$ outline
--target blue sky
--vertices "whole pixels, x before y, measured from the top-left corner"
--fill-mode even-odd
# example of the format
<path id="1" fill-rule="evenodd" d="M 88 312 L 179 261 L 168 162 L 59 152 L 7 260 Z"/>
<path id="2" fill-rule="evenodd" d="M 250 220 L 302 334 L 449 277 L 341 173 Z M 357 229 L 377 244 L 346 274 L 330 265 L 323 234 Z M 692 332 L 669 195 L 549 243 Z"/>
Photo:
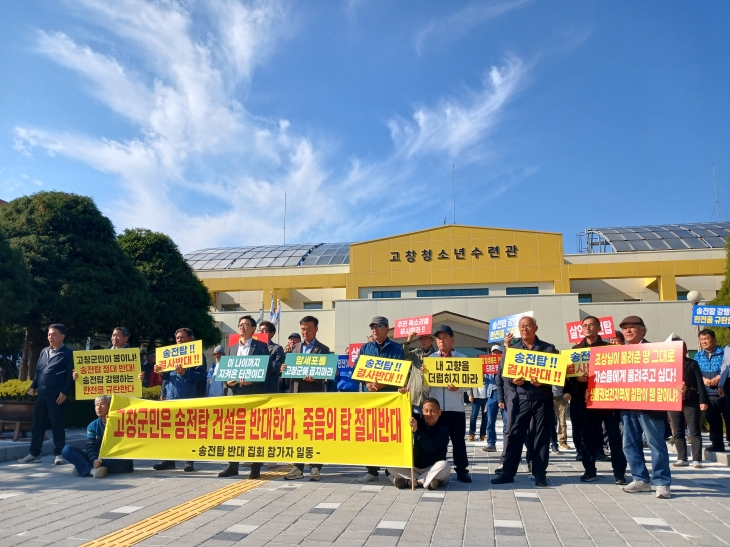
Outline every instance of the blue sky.
<path id="1" fill-rule="evenodd" d="M 451 166 L 455 164 L 457 223 L 563 232 L 567 252 L 575 251 L 575 234 L 587 227 L 710 221 L 715 217 L 711 162 L 715 163 L 721 203 L 730 212 L 730 2 L 504 0 L 475 2 L 349 0 L 340 2 L 199 0 L 145 2 L 141 0 L 26 1 L 0 3 L 0 198 L 8 200 L 40 190 L 60 190 L 92 196 L 118 229 L 144 227 L 169 233 L 185 252 L 212 246 L 282 243 L 283 193 L 288 193 L 287 242 L 357 241 L 440 225 L 452 221 Z"/>

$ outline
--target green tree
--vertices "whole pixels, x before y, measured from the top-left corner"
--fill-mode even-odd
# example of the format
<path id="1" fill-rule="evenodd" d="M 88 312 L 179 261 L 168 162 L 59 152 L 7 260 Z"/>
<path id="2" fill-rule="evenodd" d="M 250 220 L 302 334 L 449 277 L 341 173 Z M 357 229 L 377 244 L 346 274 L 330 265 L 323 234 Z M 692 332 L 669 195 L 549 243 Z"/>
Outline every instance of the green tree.
<path id="1" fill-rule="evenodd" d="M 29 374 L 33 374 L 39 351 L 47 345 L 44 330 L 49 323 L 60 322 L 69 328 L 68 342 L 82 342 L 89 336 L 108 336 L 115 326 L 125 326 L 135 333 L 145 329 L 145 310 L 150 307 L 152 301 L 144 279 L 118 245 L 111 221 L 102 215 L 91 198 L 60 192 L 41 192 L 14 200 L 0 209 L 0 228 L 11 247 L 20 253 L 30 275 L 37 299 L 27 315 L 25 322 L 33 349 Z"/>
<path id="2" fill-rule="evenodd" d="M 204 348 L 220 343 L 222 335 L 219 329 L 215 326 L 210 310 L 212 299 L 207 289 L 195 275 L 192 269 L 184 259 L 176 244 L 164 234 L 144 229 L 128 229 L 118 236 L 119 245 L 132 260 L 146 280 L 155 303 L 152 315 L 155 326 L 149 337 L 150 342 L 157 340 L 163 343 L 174 343 L 174 334 L 177 329 L 185 327 L 192 329 L 196 338 L 203 341 Z"/>

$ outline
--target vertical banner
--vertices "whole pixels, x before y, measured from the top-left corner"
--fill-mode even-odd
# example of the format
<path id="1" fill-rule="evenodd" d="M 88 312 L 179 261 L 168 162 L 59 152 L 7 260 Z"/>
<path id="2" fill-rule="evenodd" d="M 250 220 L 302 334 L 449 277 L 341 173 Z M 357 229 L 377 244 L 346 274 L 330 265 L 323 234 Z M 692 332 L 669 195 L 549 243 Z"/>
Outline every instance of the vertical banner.
<path id="1" fill-rule="evenodd" d="M 682 342 L 665 342 L 616 346 L 604 346 L 592 348 L 590 357 L 587 407 L 601 409 L 621 409 L 677 411 L 682 409 L 682 397 L 678 387 L 683 382 L 683 363 L 684 359 Z"/>
<path id="2" fill-rule="evenodd" d="M 141 372 L 140 352 L 138 348 L 80 351 L 73 351 L 74 369 L 78 375 L 75 384 L 75 396 L 76 400 L 93 399 L 101 395 L 109 395 L 120 394 L 137 397 L 141 397 L 142 393 L 141 381 L 138 377 Z"/>
<path id="3" fill-rule="evenodd" d="M 489 340 L 488 338 L 489 343 L 503 341 L 510 332 L 514 337 L 519 337 L 519 331 L 518 327 L 519 321 L 522 317 L 533 317 L 533 312 L 531 311 L 521 313 L 497 318 L 490 320 L 489 333 Z"/>
<path id="4" fill-rule="evenodd" d="M 578 344 L 583 338 L 582 325 L 582 321 L 571 322 L 565 324 L 567 330 L 569 343 L 574 344 Z M 615 336 L 615 331 L 613 319 L 611 316 L 599 318 L 600 328 L 598 335 L 601 337 L 611 337 Z"/>
<path id="5" fill-rule="evenodd" d="M 565 384 L 566 372 L 566 364 L 559 355 L 513 348 L 507 348 L 505 354 L 504 365 L 502 371 L 502 376 L 508 378 L 520 378 L 529 381 L 535 380 L 541 383 L 561 386 Z"/>
<path id="6" fill-rule="evenodd" d="M 353 394 L 317 393 L 254 395 L 160 401 L 143 400 L 120 396 L 113 397 L 99 457 L 108 458 L 216 461 L 242 461 L 311 463 L 412 467 L 412 437 L 409 423 L 411 404 L 409 395 L 390 392 Z"/>
<path id="7" fill-rule="evenodd" d="M 395 321 L 393 338 L 407 338 L 412 333 L 419 335 L 431 334 L 433 318 L 429 315 L 410 318 L 399 319 Z"/>
<path id="8" fill-rule="evenodd" d="M 203 354 L 202 341 L 196 339 L 196 341 L 162 347 L 156 349 L 156 363 L 158 367 L 158 373 L 167 372 L 173 370 L 179 365 L 185 368 L 189 368 L 199 366 L 203 364 Z"/>

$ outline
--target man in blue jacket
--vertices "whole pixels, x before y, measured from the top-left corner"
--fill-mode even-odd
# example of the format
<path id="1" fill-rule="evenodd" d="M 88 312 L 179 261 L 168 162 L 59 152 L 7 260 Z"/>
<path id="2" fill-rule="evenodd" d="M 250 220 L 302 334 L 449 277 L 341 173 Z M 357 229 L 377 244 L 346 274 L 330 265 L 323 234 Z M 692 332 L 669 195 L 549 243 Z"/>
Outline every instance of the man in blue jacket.
<path id="1" fill-rule="evenodd" d="M 360 351 L 360 356 L 375 356 L 401 360 L 405 359 L 404 351 L 402 346 L 388 338 L 389 328 L 389 323 L 387 318 L 380 316 L 375 316 L 371 321 L 369 326 L 371 330 L 373 340 L 363 345 Z M 380 384 L 373 382 L 364 384 L 368 392 L 398 392 L 398 387 Z M 360 477 L 359 482 L 365 483 L 379 480 L 379 467 L 375 466 L 367 466 L 367 473 Z"/>
<path id="2" fill-rule="evenodd" d="M 27 394 L 37 396 L 35 403 L 32 436 L 29 454 L 18 461 L 22 463 L 29 463 L 41 461 L 40 457 L 47 419 L 49 415 L 51 420 L 54 446 L 54 465 L 65 464 L 61 451 L 65 444 L 65 399 L 74 392 L 73 374 L 73 351 L 65 345 L 66 326 L 59 324 L 51 324 L 48 329 L 47 339 L 50 345 L 41 351 L 37 364 L 35 377 Z"/>
<path id="3" fill-rule="evenodd" d="M 104 395 L 95 398 L 95 410 L 98 418 L 89 424 L 87 431 L 87 440 L 84 452 L 75 446 L 69 445 L 64 447 L 62 453 L 65 459 L 74 465 L 74 475 L 82 477 L 91 476 L 95 478 L 103 478 L 109 473 L 126 473 L 134 471 L 133 460 L 125 459 L 112 459 L 102 460 L 99 456 L 112 397 Z"/>
<path id="4" fill-rule="evenodd" d="M 199 383 L 205 383 L 206 379 L 207 365 L 205 357 L 203 355 L 203 364 L 196 367 L 184 368 L 178 364 L 175 370 L 162 373 L 163 386 L 161 392 L 161 399 L 166 400 L 196 398 Z M 188 328 L 182 328 L 177 330 L 175 334 L 176 344 L 190 343 L 194 341 L 194 335 L 192 330 Z M 166 460 L 153 465 L 153 469 L 158 470 L 174 469 L 176 465 L 175 461 Z M 194 472 L 194 466 L 192 461 L 185 461 L 184 466 L 184 472 Z"/>

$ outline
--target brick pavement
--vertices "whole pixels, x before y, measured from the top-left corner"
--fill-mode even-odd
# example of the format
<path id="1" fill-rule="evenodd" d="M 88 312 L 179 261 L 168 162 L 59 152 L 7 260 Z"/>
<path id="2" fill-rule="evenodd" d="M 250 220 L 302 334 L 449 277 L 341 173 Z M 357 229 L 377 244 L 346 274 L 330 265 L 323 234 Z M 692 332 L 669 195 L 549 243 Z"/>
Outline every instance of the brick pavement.
<path id="1" fill-rule="evenodd" d="M 363 486 L 356 480 L 365 470 L 346 466 L 324 466 L 321 482 L 275 480 L 267 483 L 144 541 L 137 545 L 287 547 L 371 547 L 489 547 L 493 546 L 574 547 L 730 545 L 730 469 L 713 463 L 700 470 L 690 468 L 672 469 L 674 498 L 662 501 L 649 494 L 628 495 L 613 484 L 610 463 L 598 463 L 602 480 L 584 485 L 577 480 L 583 471 L 572 450 L 550 458 L 548 489 L 534 489 L 529 475 L 520 471 L 514 484 L 491 487 L 490 471 L 498 465 L 498 454 L 482 452 L 483 442 L 467 443 L 473 464 L 471 485 L 459 483 L 452 472 L 450 483 L 434 492 L 398 490 L 384 480 Z M 135 462 L 138 471 L 130 475 L 113 475 L 101 480 L 73 477 L 70 466 L 52 467 L 50 457 L 35 465 L 0 464 L 0 545 L 55 545 L 75 547 L 231 483 L 237 479 L 219 479 L 215 476 L 226 464 L 196 463 L 197 473 L 185 474 L 181 470 L 157 472 L 150 469 L 151 462 Z"/>

